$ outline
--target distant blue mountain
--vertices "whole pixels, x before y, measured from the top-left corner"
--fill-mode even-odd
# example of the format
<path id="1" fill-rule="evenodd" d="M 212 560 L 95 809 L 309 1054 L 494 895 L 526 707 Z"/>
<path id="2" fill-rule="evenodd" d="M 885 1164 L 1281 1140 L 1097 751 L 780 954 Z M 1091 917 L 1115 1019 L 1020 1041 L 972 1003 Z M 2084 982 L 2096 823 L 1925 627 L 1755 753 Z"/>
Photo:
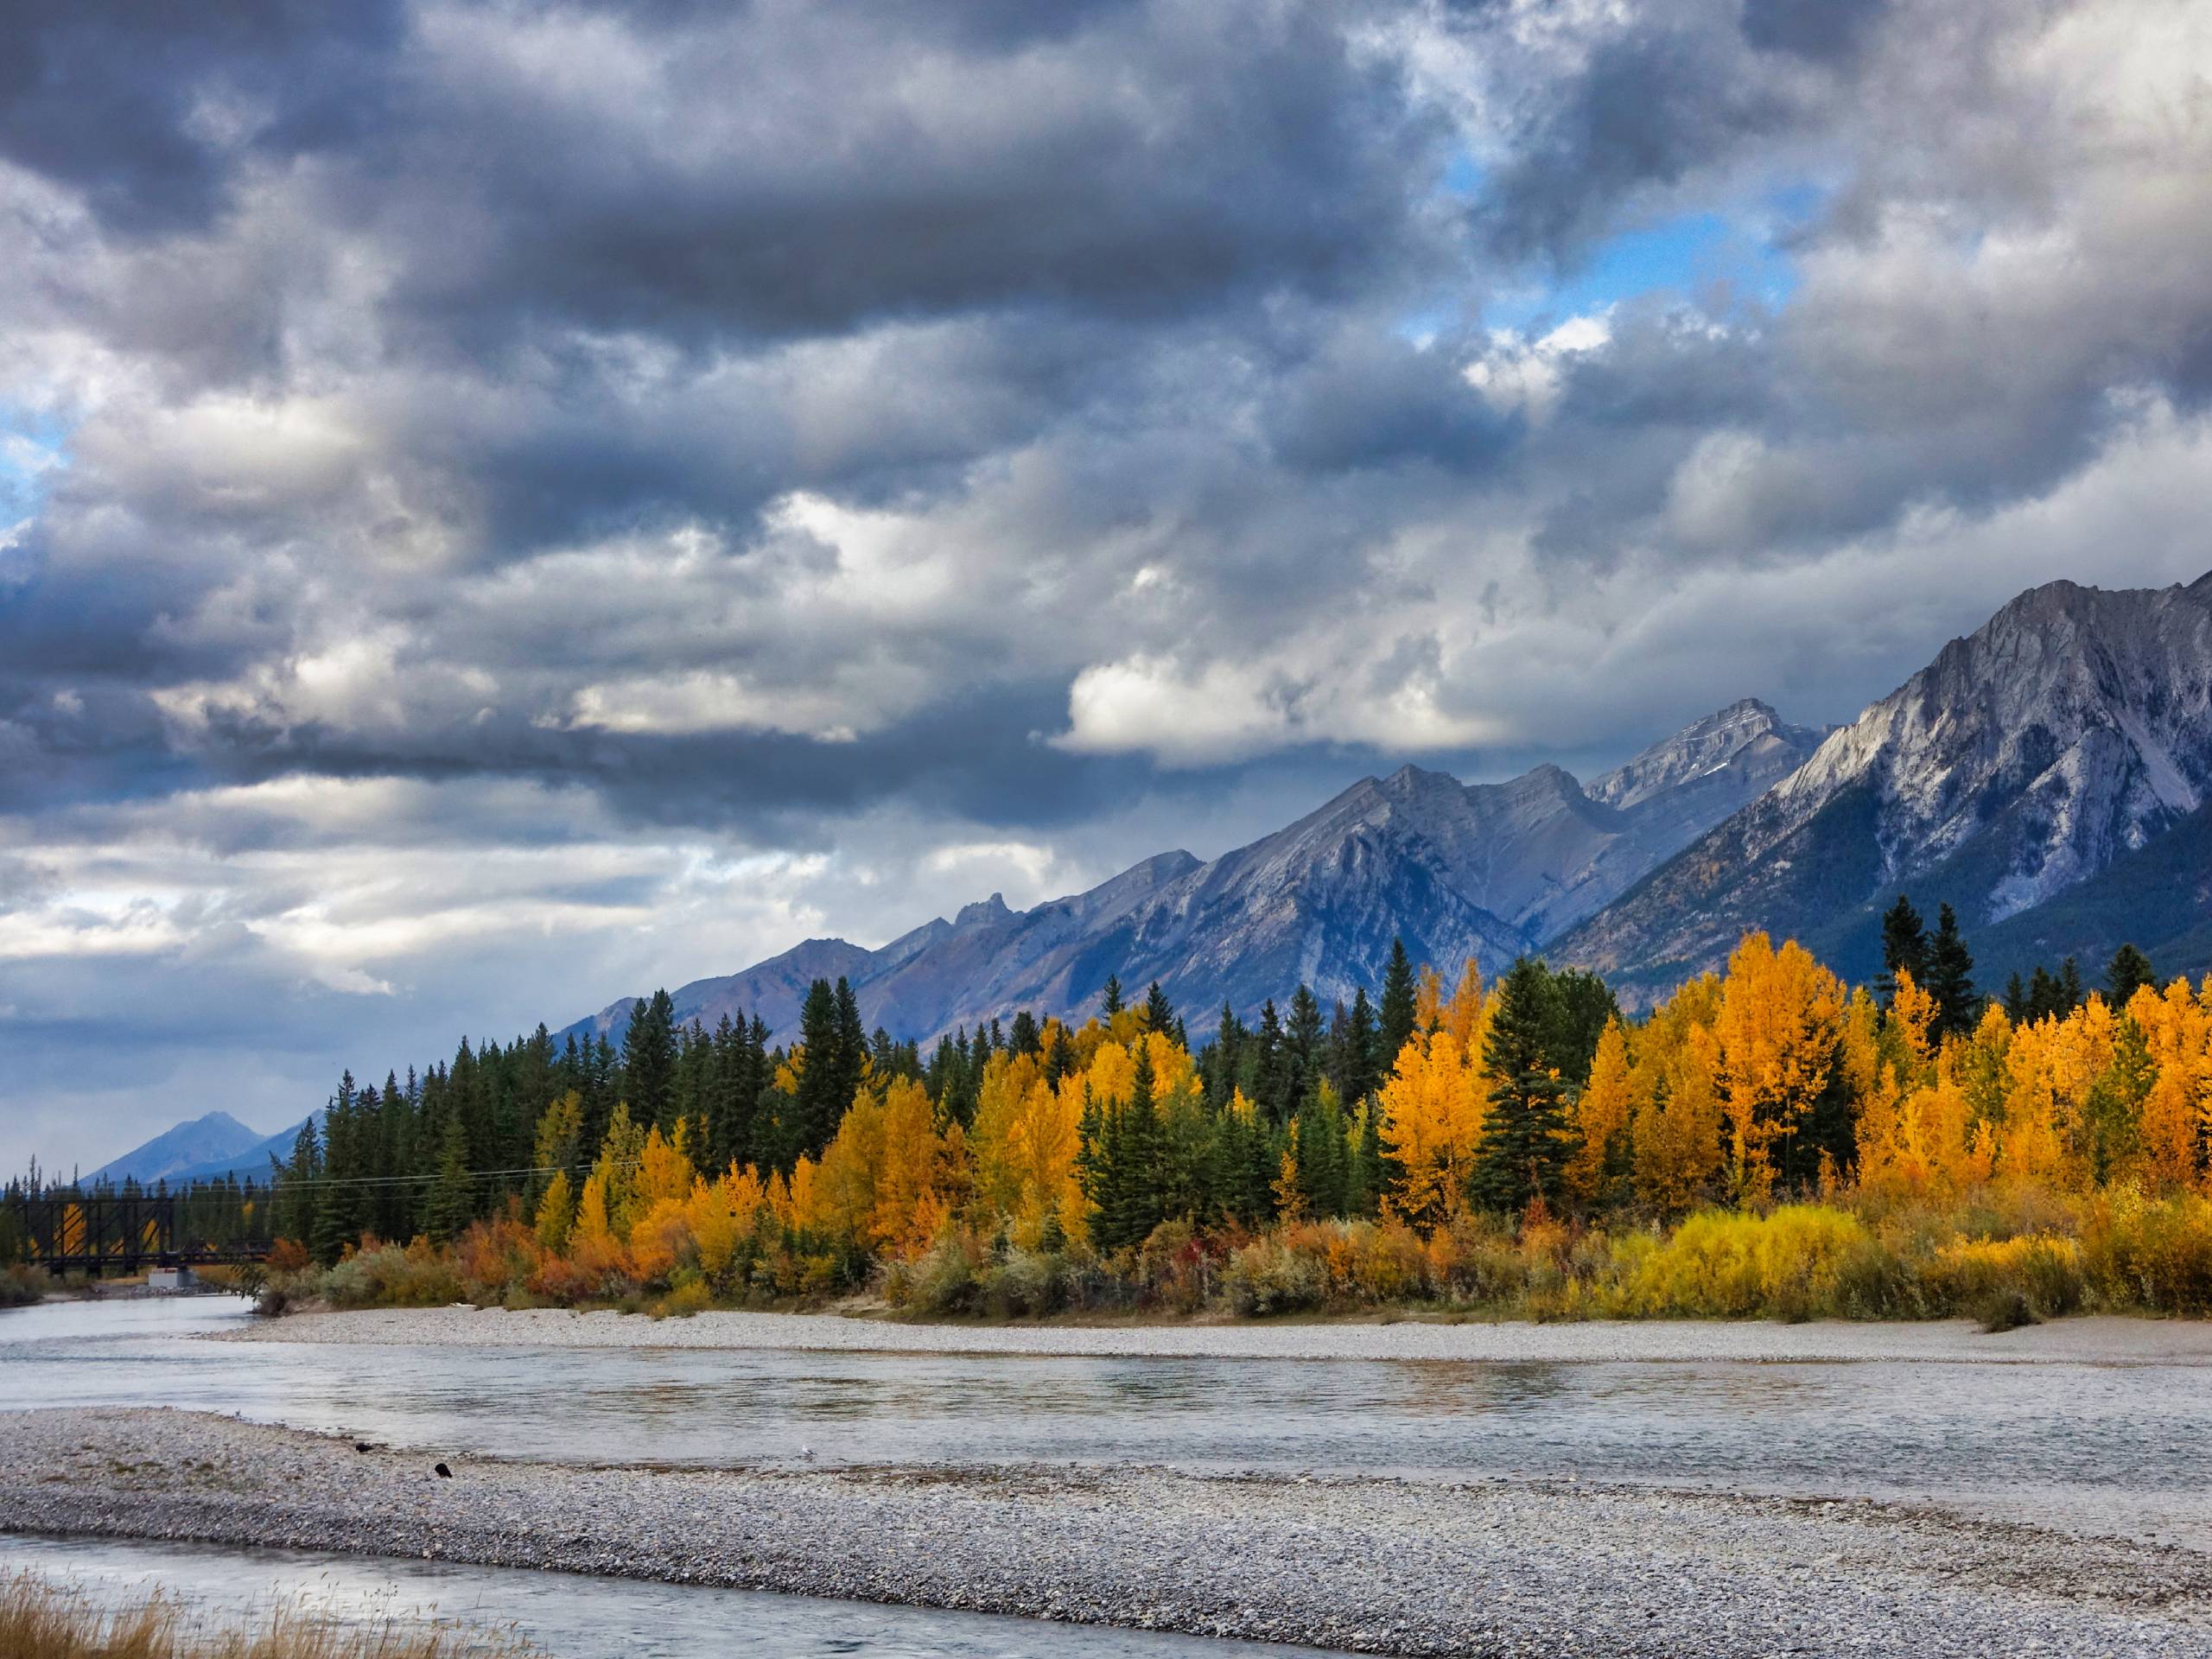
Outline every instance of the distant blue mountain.
<path id="1" fill-rule="evenodd" d="M 213 1111 L 196 1119 L 180 1123 L 91 1173 L 86 1180 L 119 1185 L 130 1179 L 146 1186 L 162 1179 L 173 1180 L 198 1166 L 241 1159 L 262 1143 L 263 1135 L 222 1111 Z"/>
<path id="2" fill-rule="evenodd" d="M 303 1119 L 270 1136 L 257 1140 L 237 1153 L 218 1154 L 168 1176 L 172 1185 L 185 1181 L 219 1180 L 228 1175 L 242 1180 L 250 1179 L 266 1183 L 272 1157 L 281 1163 L 289 1160 L 301 1131 L 310 1120 Z M 323 1114 L 319 1112 L 312 1119 L 320 1125 Z"/>

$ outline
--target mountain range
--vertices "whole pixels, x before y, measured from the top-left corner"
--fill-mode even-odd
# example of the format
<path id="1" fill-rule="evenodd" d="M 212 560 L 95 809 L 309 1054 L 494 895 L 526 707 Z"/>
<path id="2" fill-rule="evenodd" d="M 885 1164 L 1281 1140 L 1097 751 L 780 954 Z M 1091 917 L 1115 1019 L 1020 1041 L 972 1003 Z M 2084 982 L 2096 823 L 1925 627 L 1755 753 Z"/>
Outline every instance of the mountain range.
<path id="1" fill-rule="evenodd" d="M 756 1014 L 786 1037 L 811 979 L 849 978 L 867 1023 L 921 1039 L 1027 1008 L 1065 1015 L 1090 1011 L 1109 973 L 1135 992 L 1156 979 L 1181 1008 L 1252 1011 L 1302 980 L 1326 1002 L 1377 982 L 1394 936 L 1420 959 L 1451 965 L 1471 955 L 1493 971 L 1527 950 L 1604 972 L 1633 1007 L 1720 962 L 1748 927 L 1798 938 L 1854 979 L 1878 971 L 1878 912 L 1902 890 L 1928 910 L 1951 901 L 1980 943 L 1985 975 L 2075 953 L 2095 961 L 2127 937 L 2173 971 L 2212 965 L 2212 575 L 2184 588 L 2107 591 L 2063 581 L 2027 591 L 1847 725 L 1822 732 L 1789 724 L 1755 698 L 1732 704 L 1586 784 L 1549 765 L 1504 783 L 1471 785 L 1413 766 L 1359 782 L 1297 823 L 1206 862 L 1180 850 L 1154 855 L 1091 890 L 1015 912 L 996 893 L 873 950 L 840 939 L 812 939 L 741 973 L 690 982 L 673 994 L 679 1021 Z M 620 1038 L 635 999 L 624 998 L 569 1029 Z"/>
<path id="2" fill-rule="evenodd" d="M 1109 974 L 1136 995 L 1154 979 L 1193 1018 L 1230 1004 L 1243 1016 L 1303 981 L 1326 1003 L 1378 982 L 1393 940 L 1446 969 L 1471 955 L 1492 972 L 1529 950 L 1604 973 L 1629 1008 L 1647 1007 L 1684 978 L 1718 966 L 1748 928 L 1796 938 L 1853 981 L 1879 971 L 1879 913 L 1904 891 L 1928 914 L 1948 901 L 1966 925 L 1981 986 L 2072 954 L 2092 971 L 2123 940 L 2138 944 L 2164 973 L 2212 971 L 2212 574 L 2184 587 L 2110 592 L 2062 581 L 2025 592 L 1847 725 L 1825 731 L 1790 725 L 1757 699 L 1731 704 L 1586 784 L 1552 765 L 1503 783 L 1471 784 L 1411 766 L 1361 780 L 1294 824 L 1207 861 L 1179 849 L 1149 857 L 1092 889 L 1016 912 L 996 893 L 874 950 L 836 938 L 810 940 L 736 974 L 692 982 L 672 994 L 679 1022 L 756 1015 L 787 1040 L 812 980 L 847 978 L 868 1025 L 922 1041 L 1025 1008 L 1065 1016 L 1090 1013 Z M 299 1125 L 264 1140 L 219 1112 L 175 1128 L 98 1173 L 146 1180 L 266 1171 L 270 1154 L 288 1155 Z M 620 1040 L 637 999 L 626 996 L 566 1031 Z"/>
<path id="3" fill-rule="evenodd" d="M 1692 725 L 1585 786 L 1556 766 L 1541 766 L 1507 783 L 1471 785 L 1411 766 L 1359 782 L 1287 828 L 1205 862 L 1182 850 L 1154 855 L 1087 892 L 1014 912 L 998 893 L 870 951 L 838 939 L 813 940 L 737 975 L 693 982 L 672 994 L 679 1022 L 757 1014 L 781 1035 L 792 1031 L 807 986 L 815 977 L 849 978 L 868 1024 L 922 1038 L 1028 1009 L 1065 1015 L 1092 1008 L 1109 974 L 1139 989 L 1156 979 L 1180 1007 L 1216 1009 L 1225 1002 L 1249 1014 L 1302 980 L 1326 1001 L 1377 982 L 1396 936 L 1418 959 L 1454 963 L 1471 955 L 1496 970 L 1604 908 L 1674 853 L 1796 769 L 1816 747 L 1823 734 L 1785 723 L 1765 703 L 1746 699 Z M 572 1030 L 620 1038 L 635 999 L 625 998 Z"/>

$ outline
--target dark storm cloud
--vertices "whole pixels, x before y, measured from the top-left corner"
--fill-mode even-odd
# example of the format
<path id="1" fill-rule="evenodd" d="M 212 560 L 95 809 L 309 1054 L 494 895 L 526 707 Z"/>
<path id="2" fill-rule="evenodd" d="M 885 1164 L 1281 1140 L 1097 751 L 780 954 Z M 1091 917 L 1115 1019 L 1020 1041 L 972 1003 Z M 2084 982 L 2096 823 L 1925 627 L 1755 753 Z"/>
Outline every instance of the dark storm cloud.
<path id="1" fill-rule="evenodd" d="M 1438 134 L 1409 107 L 1390 65 L 1358 62 L 1327 9 L 1124 5 L 1052 10 L 1049 27 L 991 10 L 773 6 L 665 16 L 527 10 L 508 22 L 444 13 L 419 29 L 404 67 L 410 126 L 396 138 L 405 188 L 359 179 L 378 226 L 407 242 L 406 302 L 473 352 L 549 315 L 597 329 L 648 328 L 683 340 L 818 334 L 880 316 L 931 315 L 1026 301 L 1138 317 L 1170 317 L 1239 293 L 1289 288 L 1338 294 L 1423 252 L 1408 222 L 1408 181 Z"/>
<path id="2" fill-rule="evenodd" d="M 200 226 L 222 208 L 242 156 L 278 156 L 358 145 L 371 137 L 384 122 L 385 73 L 400 35 L 401 8 L 389 0 L 235 0 L 220 5 L 178 7 L 148 0 L 109 4 L 26 3 L 0 11 L 0 153 L 84 193 L 105 219 L 130 231 L 149 233 Z"/>
<path id="3" fill-rule="evenodd" d="M 1662 21 L 1600 42 L 1566 86 L 1541 86 L 1521 95 L 1510 161 L 1500 169 L 1477 218 L 1486 238 L 1508 259 L 1544 258 L 1570 266 L 1608 226 L 1615 212 L 1639 191 L 1675 186 L 1697 169 L 1739 157 L 1746 145 L 1785 133 L 1802 117 L 1801 94 L 1745 52 L 1732 30 L 1687 20 L 1678 25 Z"/>

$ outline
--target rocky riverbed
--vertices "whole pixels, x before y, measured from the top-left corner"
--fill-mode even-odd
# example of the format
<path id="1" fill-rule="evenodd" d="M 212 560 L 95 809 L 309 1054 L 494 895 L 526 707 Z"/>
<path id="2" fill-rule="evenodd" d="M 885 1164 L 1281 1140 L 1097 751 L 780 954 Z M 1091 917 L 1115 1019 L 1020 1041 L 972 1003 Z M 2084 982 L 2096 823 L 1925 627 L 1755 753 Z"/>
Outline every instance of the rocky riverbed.
<path id="1" fill-rule="evenodd" d="M 0 1530 L 290 1546 L 712 1584 L 1404 1654 L 1639 1656 L 1911 1653 L 1923 1656 L 2212 1655 L 2212 1559 L 2194 1551 L 2065 1536 L 1903 1505 L 1685 1494 L 1571 1482 L 1404 1483 L 1370 1478 L 1209 1478 L 1144 1468 L 971 1467 L 683 1471 L 477 1461 L 402 1452 L 191 1412 L 55 1410 L 0 1418 Z"/>

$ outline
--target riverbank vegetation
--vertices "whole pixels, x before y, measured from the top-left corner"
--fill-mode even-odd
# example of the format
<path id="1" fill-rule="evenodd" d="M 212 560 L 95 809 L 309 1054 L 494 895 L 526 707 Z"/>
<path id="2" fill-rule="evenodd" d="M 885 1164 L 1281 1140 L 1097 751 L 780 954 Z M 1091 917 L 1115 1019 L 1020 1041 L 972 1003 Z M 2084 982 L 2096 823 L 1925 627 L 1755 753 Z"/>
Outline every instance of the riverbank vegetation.
<path id="1" fill-rule="evenodd" d="M 0 1584 L 0 1659 L 524 1659 L 532 1649 L 500 1632 L 381 1621 L 365 1626 L 334 1624 L 284 1605 L 236 1623 L 194 1618 L 175 1599 L 162 1595 L 118 1605 L 103 1605 L 25 1573 Z"/>
<path id="2" fill-rule="evenodd" d="M 622 1052 L 537 1039 L 461 1056 L 418 1083 L 340 1091 L 276 1188 L 275 1295 L 355 1306 L 473 1302 L 623 1306 L 677 1313 L 717 1304 L 791 1305 L 868 1291 L 916 1313 L 1016 1317 L 1109 1313 L 1265 1314 L 1402 1306 L 1526 1317 L 1979 1317 L 1997 1325 L 2088 1309 L 2212 1314 L 2212 985 L 2158 984 L 2139 955 L 2124 951 L 2097 992 L 2069 964 L 1992 1001 L 1974 993 L 1970 957 L 1948 913 L 1931 932 L 1903 904 L 1892 916 L 1882 982 L 1853 990 L 1797 944 L 1747 936 L 1722 972 L 1692 980 L 1642 1019 L 1624 1018 L 1601 981 L 1527 959 L 1491 982 L 1469 964 L 1451 982 L 1397 957 L 1379 992 L 1325 1014 L 1304 987 L 1249 1024 L 1227 1010 L 1200 1045 L 1160 990 L 1128 1005 L 1110 982 L 1097 1014 L 1076 1026 L 1027 1015 L 918 1051 L 861 1030 L 849 988 L 817 984 L 798 1044 L 772 1048 L 760 1025 L 675 1029 L 664 995 L 639 1006 Z M 435 1160 L 412 1180 L 378 1161 L 429 1146 Z"/>

